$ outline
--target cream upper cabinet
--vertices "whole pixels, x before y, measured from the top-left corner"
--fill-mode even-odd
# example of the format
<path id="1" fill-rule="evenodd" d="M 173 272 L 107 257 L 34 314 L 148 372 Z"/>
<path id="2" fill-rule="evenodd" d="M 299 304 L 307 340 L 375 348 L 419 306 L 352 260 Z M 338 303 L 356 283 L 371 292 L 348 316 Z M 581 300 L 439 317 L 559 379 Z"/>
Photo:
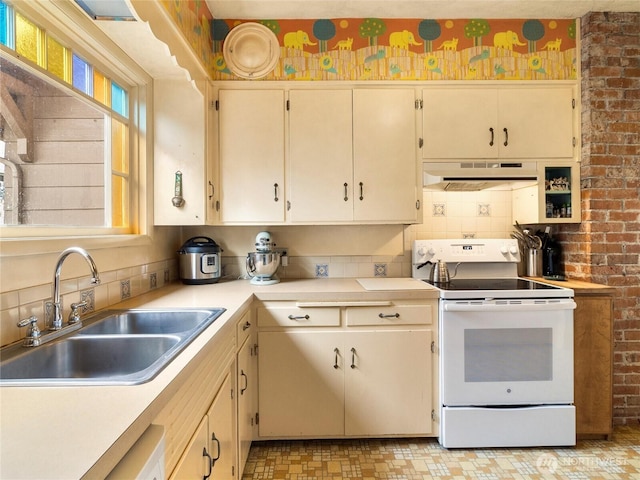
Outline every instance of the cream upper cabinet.
<path id="1" fill-rule="evenodd" d="M 417 164 L 416 151 L 417 147 L 415 93 L 413 89 L 355 89 L 353 93 L 354 185 L 354 220 L 364 222 L 397 223 L 415 223 L 420 220 L 419 200 L 421 193 L 417 183 Z"/>
<path id="2" fill-rule="evenodd" d="M 315 222 L 339 223 L 343 222 L 382 223 L 416 223 L 419 211 L 416 169 L 416 125 L 415 92 L 410 89 L 364 89 L 320 90 L 290 90 L 289 133 L 290 176 L 289 181 L 291 223 Z"/>
<path id="3" fill-rule="evenodd" d="M 426 159 L 498 158 L 513 159 L 526 158 L 539 159 L 543 158 L 570 159 L 576 154 L 574 126 L 576 113 L 574 87 L 569 85 L 553 86 L 528 86 L 516 85 L 503 87 L 434 87 L 423 90 L 423 136 L 422 157 Z"/>
<path id="4" fill-rule="evenodd" d="M 217 177 L 217 172 L 213 162 L 214 156 L 211 151 L 214 145 L 207 134 L 211 117 L 208 107 L 210 103 L 192 83 L 185 80 L 155 80 L 154 85 L 154 225 L 202 225 L 215 222 L 215 199 L 207 197 L 213 190 Z"/>
<path id="5" fill-rule="evenodd" d="M 579 223 L 581 219 L 580 194 L 580 178 L 579 163 L 571 161 L 560 162 L 552 161 L 538 162 L 538 176 L 540 180 L 537 184 L 513 189 L 512 200 L 513 220 L 522 224 L 539 223 Z"/>
<path id="6" fill-rule="evenodd" d="M 220 219 L 222 223 L 255 224 L 285 222 L 285 204 L 284 165 L 285 153 L 284 90 L 228 90 L 220 89 L 219 94 L 219 155 L 221 180 Z"/>
<path id="7" fill-rule="evenodd" d="M 290 221 L 295 222 L 350 222 L 353 218 L 353 199 L 354 195 L 352 149 L 352 90 L 314 90 L 290 90 L 289 95 L 289 161 Z"/>

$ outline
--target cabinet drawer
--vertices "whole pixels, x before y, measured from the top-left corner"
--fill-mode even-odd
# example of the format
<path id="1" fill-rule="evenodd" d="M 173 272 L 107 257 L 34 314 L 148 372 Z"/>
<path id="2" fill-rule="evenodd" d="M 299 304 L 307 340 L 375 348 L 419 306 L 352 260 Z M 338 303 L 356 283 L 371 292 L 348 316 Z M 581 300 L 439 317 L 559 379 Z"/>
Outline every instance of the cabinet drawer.
<path id="1" fill-rule="evenodd" d="M 261 307 L 257 309 L 258 324 L 260 328 L 267 327 L 305 327 L 328 326 L 340 326 L 340 308 L 336 307 L 321 308 L 305 307 L 297 307 L 293 305 L 278 307 Z"/>
<path id="2" fill-rule="evenodd" d="M 251 321 L 251 317 L 249 313 L 246 313 L 237 324 L 237 330 L 236 334 L 237 340 L 237 345 L 238 349 L 241 348 L 247 338 L 251 335 L 255 328 L 255 325 Z"/>
<path id="3" fill-rule="evenodd" d="M 348 326 L 368 326 L 401 325 L 430 324 L 434 323 L 434 308 L 430 305 L 390 305 L 392 306 L 370 307 L 352 307 L 346 309 L 346 321 Z"/>

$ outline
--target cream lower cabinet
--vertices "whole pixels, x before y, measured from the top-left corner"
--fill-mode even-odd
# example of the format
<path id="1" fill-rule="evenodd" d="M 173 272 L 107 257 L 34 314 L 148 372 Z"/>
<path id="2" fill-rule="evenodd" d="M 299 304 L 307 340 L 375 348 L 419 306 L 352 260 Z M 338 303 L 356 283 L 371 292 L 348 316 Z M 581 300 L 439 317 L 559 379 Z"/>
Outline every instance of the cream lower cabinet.
<path id="1" fill-rule="evenodd" d="M 235 435 L 234 436 L 235 426 L 233 413 L 234 409 L 232 394 L 231 376 L 227 376 L 219 392 L 207 413 L 203 418 L 171 475 L 170 479 L 198 479 L 207 478 L 210 474 L 212 479 L 235 479 L 236 452 Z"/>
<path id="2" fill-rule="evenodd" d="M 435 399 L 434 354 L 431 348 L 436 336 L 435 307 L 430 304 L 403 305 L 385 305 L 378 307 L 321 308 L 272 305 L 258 309 L 259 379 L 259 437 L 266 438 L 324 437 L 406 435 L 428 436 L 434 434 L 435 427 L 431 417 Z"/>
<path id="3" fill-rule="evenodd" d="M 239 348 L 237 355 L 237 396 L 238 434 L 238 463 L 239 467 L 238 478 L 242 477 L 244 466 L 248 457 L 252 441 L 256 434 L 257 388 L 258 384 L 257 379 L 257 340 L 255 325 L 251 321 L 250 314 L 245 314 L 236 327 Z"/>

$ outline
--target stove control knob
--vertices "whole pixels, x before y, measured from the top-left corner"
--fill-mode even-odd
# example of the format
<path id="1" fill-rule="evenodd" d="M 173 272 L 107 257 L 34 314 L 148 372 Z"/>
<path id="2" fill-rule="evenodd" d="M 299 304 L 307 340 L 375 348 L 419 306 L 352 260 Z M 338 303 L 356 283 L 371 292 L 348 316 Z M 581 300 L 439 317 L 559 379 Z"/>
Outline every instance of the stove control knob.
<path id="1" fill-rule="evenodd" d="M 419 257 L 432 256 L 436 253 L 432 246 L 427 249 L 425 247 L 421 247 L 417 250 L 417 255 L 418 253 Z"/>
<path id="2" fill-rule="evenodd" d="M 504 255 L 506 255 L 509 251 L 506 245 L 503 245 L 500 249 L 501 253 Z"/>
<path id="3" fill-rule="evenodd" d="M 509 251 L 512 255 L 516 255 L 518 252 L 518 248 L 514 245 L 512 245 L 509 250 Z"/>

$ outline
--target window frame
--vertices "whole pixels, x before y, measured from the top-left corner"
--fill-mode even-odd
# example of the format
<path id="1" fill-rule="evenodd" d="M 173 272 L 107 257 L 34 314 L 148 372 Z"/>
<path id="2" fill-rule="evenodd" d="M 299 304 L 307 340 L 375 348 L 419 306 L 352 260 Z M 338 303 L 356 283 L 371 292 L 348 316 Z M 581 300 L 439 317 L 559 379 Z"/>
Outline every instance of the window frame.
<path id="1" fill-rule="evenodd" d="M 0 231 L 0 256 L 31 253 L 35 251 L 54 251 L 72 239 L 76 244 L 93 248 L 145 244 L 150 244 L 152 198 L 147 197 L 148 187 L 152 185 L 151 173 L 152 131 L 150 108 L 153 96 L 152 79 L 141 67 L 125 54 L 120 49 L 75 2 L 54 2 L 46 0 L 35 2 L 28 0 L 3 0 L 20 13 L 51 34 L 55 40 L 63 43 L 111 78 L 119 87 L 126 88 L 129 98 L 129 116 L 127 120 L 129 127 L 129 169 L 130 191 L 129 228 L 100 227 L 21 226 L 1 226 Z M 98 108 L 105 108 L 100 102 L 78 91 L 55 76 L 28 62 L 18 60 L 37 70 L 74 94 L 87 99 Z M 3 55 L 18 58 L 18 53 L 0 44 Z M 122 117 L 112 111 L 111 116 L 121 122 Z"/>

